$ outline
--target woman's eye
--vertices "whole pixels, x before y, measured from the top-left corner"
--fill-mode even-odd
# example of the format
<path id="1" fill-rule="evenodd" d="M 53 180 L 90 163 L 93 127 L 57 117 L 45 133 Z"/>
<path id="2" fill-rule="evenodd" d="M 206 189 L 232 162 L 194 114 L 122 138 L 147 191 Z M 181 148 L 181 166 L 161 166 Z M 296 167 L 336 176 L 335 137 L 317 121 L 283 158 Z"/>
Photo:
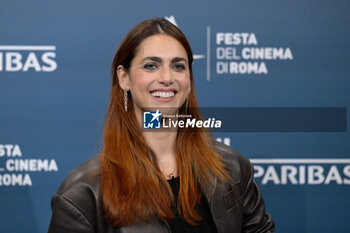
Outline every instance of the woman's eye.
<path id="1" fill-rule="evenodd" d="M 157 67 L 157 65 L 153 63 L 147 63 L 149 64 L 145 64 L 144 67 L 146 70 L 155 70 Z"/>
<path id="2" fill-rule="evenodd" d="M 177 71 L 181 71 L 186 69 L 185 65 L 181 64 L 176 64 L 172 67 Z"/>

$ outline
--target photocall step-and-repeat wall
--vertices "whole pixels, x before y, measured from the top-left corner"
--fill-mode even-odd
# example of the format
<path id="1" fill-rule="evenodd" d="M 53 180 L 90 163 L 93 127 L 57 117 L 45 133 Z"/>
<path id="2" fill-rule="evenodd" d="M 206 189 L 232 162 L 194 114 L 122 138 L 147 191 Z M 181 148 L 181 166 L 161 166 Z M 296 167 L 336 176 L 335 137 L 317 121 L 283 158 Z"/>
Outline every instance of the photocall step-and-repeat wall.
<path id="1" fill-rule="evenodd" d="M 110 70 L 114 52 L 125 34 L 135 25 L 145 19 L 153 17 L 165 17 L 182 29 L 192 45 L 195 59 L 193 64 L 196 90 L 201 108 L 207 107 L 223 119 L 223 124 L 233 124 L 234 128 L 213 132 L 216 139 L 232 146 L 250 159 L 255 167 L 255 178 L 264 195 L 267 211 L 271 213 L 276 223 L 276 232 L 350 232 L 350 137 L 349 132 L 350 82 L 350 2 L 345 0 L 243 1 L 222 0 L 214 1 L 133 1 L 95 1 L 91 0 L 61 1 L 33 1 L 16 0 L 0 2 L 0 233 L 41 233 L 47 231 L 51 215 L 50 200 L 65 176 L 75 167 L 100 152 L 103 144 L 103 126 L 110 88 Z"/>

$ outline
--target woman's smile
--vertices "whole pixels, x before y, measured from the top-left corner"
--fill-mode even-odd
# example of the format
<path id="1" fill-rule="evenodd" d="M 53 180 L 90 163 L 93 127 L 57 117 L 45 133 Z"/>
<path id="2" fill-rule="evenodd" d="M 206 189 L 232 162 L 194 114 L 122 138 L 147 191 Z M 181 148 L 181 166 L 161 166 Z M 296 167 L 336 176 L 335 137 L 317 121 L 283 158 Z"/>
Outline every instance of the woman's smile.
<path id="1" fill-rule="evenodd" d="M 150 92 L 151 95 L 154 100 L 165 103 L 168 103 L 172 101 L 176 98 L 177 91 L 174 89 L 155 89 Z"/>

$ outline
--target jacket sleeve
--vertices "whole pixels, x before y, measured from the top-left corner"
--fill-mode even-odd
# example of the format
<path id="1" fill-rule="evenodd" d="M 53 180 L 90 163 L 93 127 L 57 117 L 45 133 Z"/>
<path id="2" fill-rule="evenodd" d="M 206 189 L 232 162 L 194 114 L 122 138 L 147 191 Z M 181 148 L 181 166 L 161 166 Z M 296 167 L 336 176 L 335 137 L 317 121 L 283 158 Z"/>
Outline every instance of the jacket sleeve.
<path id="1" fill-rule="evenodd" d="M 52 198 L 51 202 L 52 210 L 52 216 L 49 228 L 48 233 L 66 233 L 70 232 L 79 233 L 91 233 L 95 231 L 92 224 L 79 208 L 71 201 L 67 198 L 60 194 L 55 194 Z"/>
<path id="2" fill-rule="evenodd" d="M 243 209 L 244 210 L 243 221 L 242 232 L 253 233 L 265 233 L 269 233 L 274 232 L 274 224 L 273 220 L 271 216 L 265 212 L 265 207 L 263 198 L 258 186 L 257 185 L 254 180 L 254 170 L 252 164 L 250 164 L 249 178 L 246 187 L 244 194 Z"/>

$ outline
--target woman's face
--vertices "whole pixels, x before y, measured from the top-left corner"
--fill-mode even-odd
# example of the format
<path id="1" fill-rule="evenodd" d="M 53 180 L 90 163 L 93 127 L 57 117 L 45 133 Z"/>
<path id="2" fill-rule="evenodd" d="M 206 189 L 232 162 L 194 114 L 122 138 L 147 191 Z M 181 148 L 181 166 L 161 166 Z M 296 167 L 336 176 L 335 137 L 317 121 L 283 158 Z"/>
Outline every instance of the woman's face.
<path id="1" fill-rule="evenodd" d="M 142 114 L 142 109 L 174 108 L 178 110 L 185 101 L 190 91 L 190 73 L 186 51 L 182 45 L 174 38 L 164 34 L 159 34 L 148 37 L 141 43 L 127 73 L 122 66 L 118 66 L 118 75 L 120 86 L 124 89 L 130 90 L 135 111 L 135 114 Z"/>

